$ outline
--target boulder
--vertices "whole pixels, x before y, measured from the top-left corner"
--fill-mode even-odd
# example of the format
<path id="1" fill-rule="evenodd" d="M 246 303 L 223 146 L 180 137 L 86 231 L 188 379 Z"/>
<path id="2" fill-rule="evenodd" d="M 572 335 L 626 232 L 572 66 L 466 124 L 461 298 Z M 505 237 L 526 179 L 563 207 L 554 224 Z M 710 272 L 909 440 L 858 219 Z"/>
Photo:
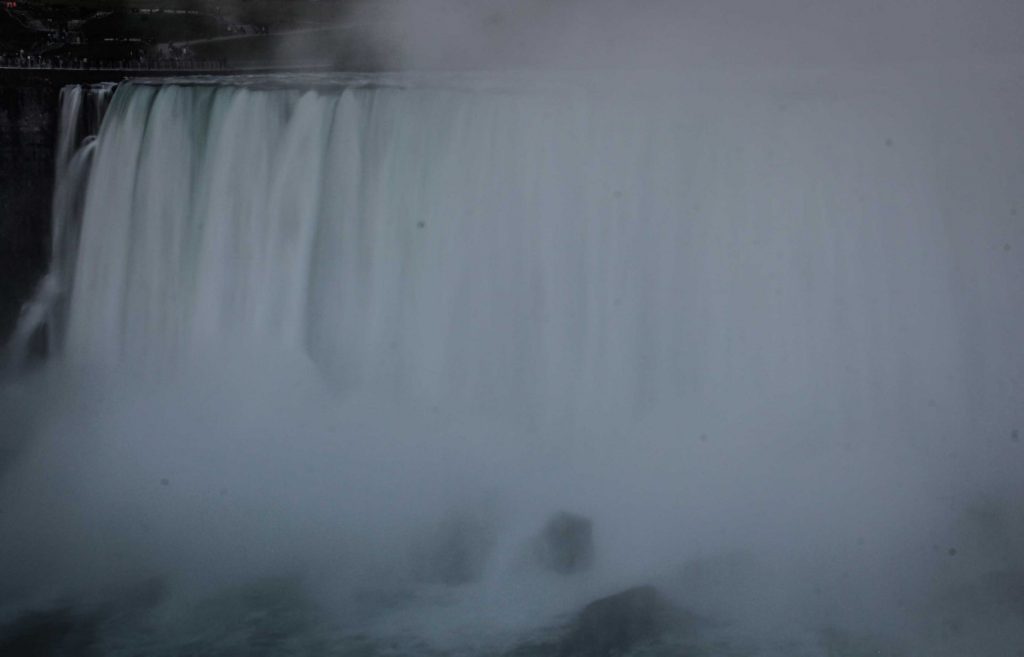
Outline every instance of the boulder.
<path id="1" fill-rule="evenodd" d="M 642 645 L 655 642 L 670 629 L 682 621 L 684 615 L 677 612 L 667 600 L 652 586 L 638 586 L 590 603 L 580 612 L 561 641 L 557 651 L 558 657 L 607 657 L 624 654 Z"/>

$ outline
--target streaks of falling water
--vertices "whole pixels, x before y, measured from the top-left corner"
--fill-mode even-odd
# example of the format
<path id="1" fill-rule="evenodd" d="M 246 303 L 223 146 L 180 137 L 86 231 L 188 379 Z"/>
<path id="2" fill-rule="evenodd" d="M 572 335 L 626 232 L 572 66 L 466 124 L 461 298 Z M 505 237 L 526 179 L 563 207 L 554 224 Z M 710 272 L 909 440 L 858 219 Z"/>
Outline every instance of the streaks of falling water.
<path id="1" fill-rule="evenodd" d="M 851 415 L 906 408 L 924 400 L 962 395 L 965 331 L 987 331 L 965 312 L 966 272 L 951 249 L 961 234 L 1006 232 L 996 217 L 969 227 L 942 195 L 983 184 L 963 177 L 957 153 L 933 154 L 957 130 L 955 112 L 922 123 L 915 94 L 864 95 L 839 104 L 820 98 L 786 105 L 755 92 L 610 94 L 602 87 L 477 83 L 471 79 L 456 84 L 343 82 L 304 92 L 286 85 L 128 84 L 120 88 L 95 152 L 97 165 L 89 180 L 67 345 L 72 358 L 151 363 L 158 368 L 203 344 L 227 341 L 280 346 L 308 356 L 349 389 L 372 385 L 404 395 L 549 415 L 631 417 L 659 404 L 691 403 L 725 409 L 737 398 L 762 404 L 756 413 L 808 409 Z M 972 265 L 1003 279 L 1006 267 L 968 255 Z M 985 108 L 994 124 L 1009 127 L 1008 116 Z M 1005 198 L 1010 187 L 995 183 L 988 196 Z M 899 147 L 884 144 L 899 133 Z"/>
<path id="2" fill-rule="evenodd" d="M 85 188 L 94 150 L 94 140 L 116 85 L 106 83 L 95 85 L 70 85 L 61 90 L 57 142 L 55 154 L 55 185 L 52 203 L 50 267 L 25 307 L 9 343 L 5 346 L 4 366 L 19 370 L 29 357 L 30 342 L 40 330 L 47 330 L 47 351 L 51 354 L 57 353 L 62 346 L 66 322 L 67 296 L 75 263 Z"/>

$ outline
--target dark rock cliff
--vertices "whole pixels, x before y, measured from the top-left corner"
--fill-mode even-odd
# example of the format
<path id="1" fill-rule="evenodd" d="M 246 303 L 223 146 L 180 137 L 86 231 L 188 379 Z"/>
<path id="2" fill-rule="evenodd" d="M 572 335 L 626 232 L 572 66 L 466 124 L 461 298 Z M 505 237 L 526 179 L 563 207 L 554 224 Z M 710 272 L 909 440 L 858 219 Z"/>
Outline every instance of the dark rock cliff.
<path id="1" fill-rule="evenodd" d="M 16 76 L 3 73 L 0 79 L 0 344 L 9 336 L 22 305 L 27 299 L 46 268 L 49 254 L 51 200 L 54 180 L 54 154 L 58 116 L 59 81 L 44 77 Z"/>

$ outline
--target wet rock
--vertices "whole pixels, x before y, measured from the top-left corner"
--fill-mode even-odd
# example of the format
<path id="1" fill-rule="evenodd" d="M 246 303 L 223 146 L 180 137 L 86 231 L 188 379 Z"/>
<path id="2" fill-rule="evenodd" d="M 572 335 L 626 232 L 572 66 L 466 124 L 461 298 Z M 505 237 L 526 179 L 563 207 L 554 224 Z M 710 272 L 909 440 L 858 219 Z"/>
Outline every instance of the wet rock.
<path id="1" fill-rule="evenodd" d="M 10 335 L 22 306 L 27 301 L 46 268 L 50 241 L 50 207 L 54 177 L 54 157 L 59 88 L 45 81 L 16 81 L 8 78 L 6 71 L 0 82 L 0 344 L 5 343 Z"/>
<path id="2" fill-rule="evenodd" d="M 12 657 L 90 657 L 98 654 L 96 647 L 98 621 L 96 617 L 79 613 L 69 607 L 50 610 L 27 612 L 4 626 L 0 627 L 0 655 Z"/>
<path id="3" fill-rule="evenodd" d="M 545 569 L 560 574 L 570 574 L 585 571 L 592 565 L 594 552 L 592 523 L 590 519 L 576 514 L 561 512 L 551 517 L 534 543 L 534 552 L 538 564 Z"/>
<path id="4" fill-rule="evenodd" d="M 679 612 L 652 586 L 639 586 L 589 603 L 579 614 L 558 646 L 557 654 L 561 657 L 602 657 L 622 654 L 640 646 L 655 642 L 669 630 L 685 620 L 685 615 Z"/>

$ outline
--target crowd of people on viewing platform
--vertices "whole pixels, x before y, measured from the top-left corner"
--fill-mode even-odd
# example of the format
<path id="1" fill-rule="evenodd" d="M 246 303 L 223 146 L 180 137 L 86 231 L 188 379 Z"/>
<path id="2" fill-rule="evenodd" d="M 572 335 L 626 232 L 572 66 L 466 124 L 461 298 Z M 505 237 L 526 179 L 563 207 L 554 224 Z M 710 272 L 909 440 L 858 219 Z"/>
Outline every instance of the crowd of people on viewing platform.
<path id="1" fill-rule="evenodd" d="M 86 70 L 90 69 L 115 70 L 219 70 L 227 67 L 226 62 L 218 60 L 204 60 L 189 58 L 157 58 L 141 57 L 129 59 L 94 59 L 74 57 L 48 56 L 19 53 L 17 54 L 0 54 L 0 68 L 57 69 Z"/>

